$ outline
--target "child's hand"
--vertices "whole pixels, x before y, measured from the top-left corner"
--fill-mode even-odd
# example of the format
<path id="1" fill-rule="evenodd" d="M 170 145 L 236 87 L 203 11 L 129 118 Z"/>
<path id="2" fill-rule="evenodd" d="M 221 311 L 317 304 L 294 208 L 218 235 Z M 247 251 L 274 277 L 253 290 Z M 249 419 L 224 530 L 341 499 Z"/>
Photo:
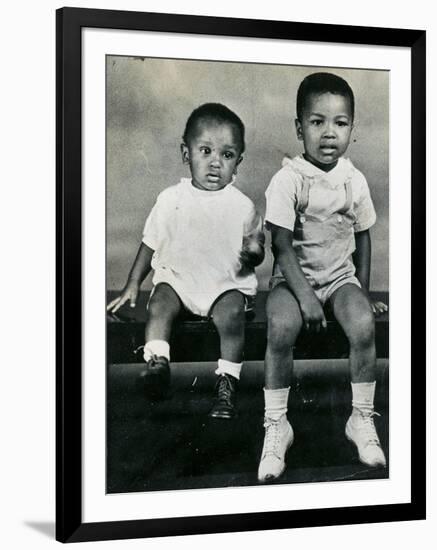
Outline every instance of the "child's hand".
<path id="1" fill-rule="evenodd" d="M 372 310 L 376 317 L 388 311 L 388 306 L 384 303 L 380 301 L 375 301 L 371 300 L 370 302 Z"/>
<path id="2" fill-rule="evenodd" d="M 110 303 L 107 307 L 107 311 L 115 313 L 130 299 L 130 307 L 133 308 L 136 306 L 136 302 L 139 292 L 139 283 L 133 281 L 129 281 L 126 285 L 119 297 L 110 302 Z"/>
<path id="3" fill-rule="evenodd" d="M 250 235 L 243 237 L 242 247 L 239 258 L 241 263 L 243 267 L 253 268 L 262 263 L 264 256 L 264 247 L 265 237 L 262 231 L 258 231 Z"/>
<path id="4" fill-rule="evenodd" d="M 252 269 L 262 263 L 265 253 L 264 248 L 265 240 L 265 236 L 262 229 L 262 218 L 254 209 L 253 217 L 245 228 L 245 234 L 242 241 L 242 247 L 239 258 L 242 265 L 242 271 L 246 268 Z"/>
<path id="5" fill-rule="evenodd" d="M 314 294 L 312 296 L 310 295 L 305 299 L 300 301 L 300 307 L 302 315 L 304 326 L 307 330 L 319 333 L 321 329 L 325 330 L 327 327 L 327 322 L 320 302 Z"/>

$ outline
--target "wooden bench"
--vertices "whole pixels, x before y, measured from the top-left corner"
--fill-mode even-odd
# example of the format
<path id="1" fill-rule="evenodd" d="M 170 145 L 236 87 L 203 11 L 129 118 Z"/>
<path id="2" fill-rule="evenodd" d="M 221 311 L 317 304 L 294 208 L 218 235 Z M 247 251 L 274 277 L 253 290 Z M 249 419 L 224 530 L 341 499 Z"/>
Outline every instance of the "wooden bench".
<path id="1" fill-rule="evenodd" d="M 149 292 L 141 292 L 136 307 L 132 309 L 126 304 L 115 315 L 107 315 L 107 363 L 137 363 L 142 361 L 142 349 L 138 349 L 144 344 L 144 332 L 147 312 L 146 308 Z M 171 357 L 173 362 L 186 362 L 215 361 L 219 356 L 219 338 L 212 321 L 197 318 L 176 321 L 172 333 L 171 344 Z M 348 342 L 340 326 L 335 320 L 328 308 L 327 313 L 328 328 L 323 334 L 309 334 L 303 331 L 297 341 L 294 355 L 296 359 L 328 359 L 349 357 Z M 245 361 L 263 360 L 266 347 L 266 321 L 265 306 L 268 291 L 261 291 L 257 295 L 253 312 L 247 313 L 245 355 Z M 378 358 L 388 358 L 389 350 L 389 315 L 386 313 L 376 318 L 376 349 Z M 387 304 L 389 299 L 388 292 L 372 292 L 372 297 Z M 119 295 L 119 291 L 108 291 L 107 303 Z"/>

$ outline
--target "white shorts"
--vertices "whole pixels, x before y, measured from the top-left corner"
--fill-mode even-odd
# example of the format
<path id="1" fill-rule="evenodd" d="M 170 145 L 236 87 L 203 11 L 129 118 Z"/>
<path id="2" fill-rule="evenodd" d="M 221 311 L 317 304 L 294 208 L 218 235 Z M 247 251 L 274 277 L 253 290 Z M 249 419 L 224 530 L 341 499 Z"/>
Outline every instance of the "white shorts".
<path id="1" fill-rule="evenodd" d="M 247 313 L 253 310 L 254 308 L 255 295 L 251 296 L 243 293 L 239 288 L 230 288 L 219 293 L 210 294 L 201 292 L 193 294 L 182 290 L 179 285 L 176 289 L 174 284 L 165 281 L 161 281 L 153 286 L 149 299 L 151 299 L 157 286 L 162 283 L 167 284 L 175 291 L 185 308 L 191 313 L 198 316 L 207 318 L 212 317 L 212 309 L 218 299 L 227 292 L 235 290 L 239 292 L 243 295 L 244 299 L 245 312 Z"/>

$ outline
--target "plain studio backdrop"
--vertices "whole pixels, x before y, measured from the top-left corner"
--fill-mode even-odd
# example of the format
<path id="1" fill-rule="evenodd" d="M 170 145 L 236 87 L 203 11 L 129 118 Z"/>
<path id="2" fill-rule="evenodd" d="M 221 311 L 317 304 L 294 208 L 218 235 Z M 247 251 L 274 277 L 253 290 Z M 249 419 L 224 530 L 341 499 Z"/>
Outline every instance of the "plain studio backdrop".
<path id="1" fill-rule="evenodd" d="M 294 156 L 303 152 L 302 143 L 297 140 L 295 131 L 296 95 L 299 84 L 307 75 L 319 71 L 332 72 L 344 78 L 354 91 L 356 107 L 354 126 L 350 145 L 345 154 L 367 178 L 378 218 L 371 232 L 373 249 L 371 283 L 372 290 L 389 290 L 388 232 L 389 226 L 389 71 L 383 71 L 273 65 L 249 63 L 200 61 L 107 56 L 107 284 L 109 289 L 122 289 L 139 244 L 145 220 L 159 192 L 189 175 L 189 168 L 181 162 L 180 145 L 187 118 L 193 109 L 206 102 L 221 102 L 239 115 L 246 127 L 246 150 L 238 170 L 236 186 L 253 200 L 259 212 L 265 214 L 264 192 L 273 174 L 279 170 L 284 155 Z M 257 271 L 261 290 L 267 289 L 273 261 L 268 244 L 266 259 Z M 151 288 L 149 279 L 144 288 Z M 187 254 L 191 246 L 187 243 Z"/>
<path id="2" fill-rule="evenodd" d="M 6 3 L 2 12 L 2 84 L 0 88 L 2 111 L 2 214 L 0 218 L 2 239 L 2 337 L 1 445 L 0 464 L 2 513 L 1 517 L 0 544 L 2 548 L 38 550 L 61 547 L 54 539 L 54 500 L 55 305 L 55 9 L 64 5 L 61 1 L 31 2 Z M 413 4 L 398 4 L 369 0 L 365 4 L 341 0 L 334 2 L 287 2 L 272 0 L 266 3 L 248 3 L 225 0 L 212 4 L 193 0 L 184 3 L 174 0 L 149 1 L 133 0 L 75 0 L 70 6 L 236 17 L 387 27 L 428 29 L 428 57 L 429 183 L 428 189 L 429 251 L 429 292 L 437 276 L 434 235 L 437 227 L 432 206 L 437 203 L 437 174 L 433 163 L 437 142 L 432 130 L 437 114 L 434 99 L 437 95 L 436 64 L 436 23 L 432 3 L 418 0 Z M 428 521 L 228 534 L 81 544 L 80 548 L 196 549 L 279 548 L 354 550 L 381 549 L 395 547 L 399 549 L 431 548 L 436 537 L 437 509 L 435 492 L 429 494 Z M 429 437 L 428 486 L 435 486 L 437 404 L 434 397 L 436 385 L 435 369 L 428 368 L 428 433 Z M 294 147 L 292 121 L 281 120 L 280 129 L 283 136 L 278 142 L 275 157 L 259 184 L 264 186 L 289 144 Z M 183 103 L 177 123 L 167 137 L 175 142 L 171 153 L 172 177 L 180 177 L 183 167 L 178 164 L 178 142 L 190 105 Z M 249 170 L 257 150 L 252 148 L 255 113 L 245 112 L 243 101 L 229 105 L 239 111 L 248 128 L 248 152 L 241 170 Z M 434 310 L 437 306 L 436 293 L 428 294 L 430 315 L 428 366 L 435 366 L 436 359 Z M 364 151 L 360 128 L 363 113 L 356 130 L 357 143 L 351 146 L 350 157 L 361 167 L 358 152 Z M 143 222 L 145 203 L 140 204 L 134 220 L 138 227 L 132 227 L 133 239 L 137 238 Z M 376 203 L 376 189 L 381 183 L 366 171 Z M 120 263 L 117 277 L 124 277 L 125 269 Z M 293 80 L 281 93 L 292 93 Z M 378 203 L 379 225 L 385 218 Z M 173 184 L 171 177 L 161 184 Z M 295 116 L 290 103 L 289 117 Z M 121 279 L 114 280 L 114 285 L 121 285 Z M 391 182 L 392 193 L 397 182 Z M 402 277 L 401 272 L 389 276 Z M 249 177 L 244 184 L 250 186 Z"/>

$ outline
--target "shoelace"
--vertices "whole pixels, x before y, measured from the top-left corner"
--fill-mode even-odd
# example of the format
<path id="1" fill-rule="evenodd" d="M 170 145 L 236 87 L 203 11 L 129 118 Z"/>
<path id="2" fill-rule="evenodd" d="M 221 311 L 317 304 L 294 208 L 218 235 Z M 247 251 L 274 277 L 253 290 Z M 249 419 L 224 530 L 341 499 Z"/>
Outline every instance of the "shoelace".
<path id="1" fill-rule="evenodd" d="M 373 412 L 367 415 L 362 415 L 363 421 L 363 431 L 365 436 L 367 440 L 367 444 L 370 445 L 370 444 L 380 446 L 379 438 L 378 438 L 375 427 L 373 417 L 376 416 L 381 416 L 378 412 Z"/>
<path id="2" fill-rule="evenodd" d="M 218 385 L 218 391 L 217 389 L 218 396 L 218 400 L 228 402 L 231 398 L 231 391 L 230 384 L 226 376 L 220 376 L 220 377 L 217 383 Z"/>
<path id="3" fill-rule="evenodd" d="M 162 363 L 162 362 L 155 353 L 150 358 L 148 362 L 151 366 L 155 366 L 158 363 Z M 144 350 L 145 346 L 144 345 L 140 345 L 135 349 L 133 351 L 134 354 L 139 354 L 137 353 L 143 352 L 144 354 Z"/>
<path id="4" fill-rule="evenodd" d="M 163 368 L 167 367 L 167 365 L 165 359 L 157 356 L 153 354 L 147 362 L 148 367 L 151 371 L 156 370 L 160 371 L 162 366 Z"/>
<path id="5" fill-rule="evenodd" d="M 264 452 L 264 456 L 271 455 L 278 456 L 277 450 L 279 445 L 280 439 L 280 430 L 279 421 L 277 421 L 267 418 L 264 423 L 264 427 L 266 430 Z"/>

